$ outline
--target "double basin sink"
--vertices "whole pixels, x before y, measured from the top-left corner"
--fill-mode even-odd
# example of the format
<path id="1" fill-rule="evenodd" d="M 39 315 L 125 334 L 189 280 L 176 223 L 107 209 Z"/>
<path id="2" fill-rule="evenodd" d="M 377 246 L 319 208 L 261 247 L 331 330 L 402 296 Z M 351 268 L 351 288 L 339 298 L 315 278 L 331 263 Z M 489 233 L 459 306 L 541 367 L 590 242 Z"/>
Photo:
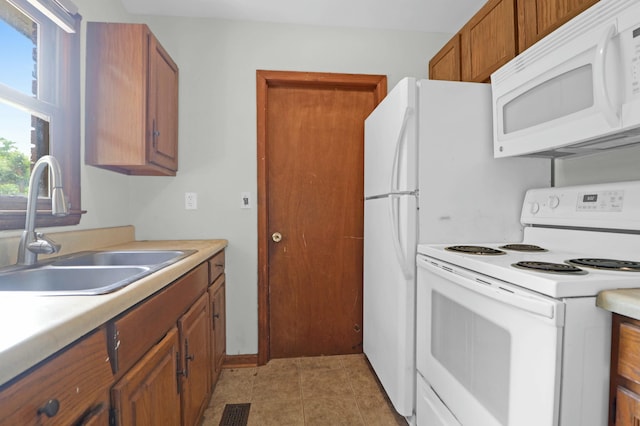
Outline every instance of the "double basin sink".
<path id="1" fill-rule="evenodd" d="M 29 267 L 13 266 L 0 271 L 0 291 L 27 292 L 32 294 L 45 296 L 52 295 L 97 295 L 113 292 L 180 260 L 194 253 L 196 250 L 123 250 L 121 251 L 100 251 L 82 252 L 45 261 Z"/>

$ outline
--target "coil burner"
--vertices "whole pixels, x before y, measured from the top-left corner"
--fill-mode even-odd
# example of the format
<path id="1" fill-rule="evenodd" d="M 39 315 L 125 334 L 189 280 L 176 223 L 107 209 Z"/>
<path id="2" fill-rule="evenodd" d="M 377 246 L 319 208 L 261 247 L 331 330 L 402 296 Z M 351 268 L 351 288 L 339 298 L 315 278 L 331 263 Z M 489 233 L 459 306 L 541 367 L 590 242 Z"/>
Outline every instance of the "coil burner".
<path id="1" fill-rule="evenodd" d="M 501 249 L 517 251 L 524 252 L 544 252 L 549 251 L 546 249 L 536 245 L 526 244 L 506 244 L 508 245 L 500 246 Z"/>
<path id="2" fill-rule="evenodd" d="M 513 267 L 533 271 L 556 274 L 569 275 L 584 275 L 588 272 L 571 265 L 558 263 L 533 261 L 521 261 L 516 263 L 512 264 Z"/>
<path id="3" fill-rule="evenodd" d="M 640 272 L 640 262 L 634 261 L 619 260 L 613 259 L 589 258 L 580 258 L 576 259 L 571 259 L 567 261 L 568 263 L 588 268 L 615 271 Z"/>
<path id="4" fill-rule="evenodd" d="M 504 251 L 492 248 L 482 246 L 466 245 L 457 245 L 453 246 L 445 247 L 445 250 L 462 253 L 476 255 L 502 255 L 506 254 Z"/>

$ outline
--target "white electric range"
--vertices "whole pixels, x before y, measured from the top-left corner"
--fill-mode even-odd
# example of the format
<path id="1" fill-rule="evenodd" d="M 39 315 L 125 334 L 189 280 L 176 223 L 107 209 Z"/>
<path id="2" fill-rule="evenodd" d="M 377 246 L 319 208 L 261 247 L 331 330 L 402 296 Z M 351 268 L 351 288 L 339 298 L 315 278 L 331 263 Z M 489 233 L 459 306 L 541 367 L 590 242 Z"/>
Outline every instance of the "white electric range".
<path id="1" fill-rule="evenodd" d="M 521 221 L 525 227 L 523 241 L 465 245 L 419 245 L 418 251 L 417 318 L 417 426 L 458 425 L 568 426 L 607 425 L 611 314 L 595 306 L 597 292 L 609 289 L 640 287 L 640 181 L 595 185 L 529 190 L 524 199 Z"/>

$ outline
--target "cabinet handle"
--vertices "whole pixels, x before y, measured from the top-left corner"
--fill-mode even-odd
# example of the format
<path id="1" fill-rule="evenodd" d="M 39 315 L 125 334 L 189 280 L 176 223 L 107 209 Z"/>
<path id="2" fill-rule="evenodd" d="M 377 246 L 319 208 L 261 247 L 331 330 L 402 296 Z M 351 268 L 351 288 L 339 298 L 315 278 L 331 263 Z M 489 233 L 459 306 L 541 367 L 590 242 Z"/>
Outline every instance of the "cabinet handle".
<path id="1" fill-rule="evenodd" d="M 42 407 L 38 408 L 37 414 L 39 415 L 44 413 L 47 417 L 52 418 L 58 413 L 60 405 L 58 400 L 56 399 L 52 399 L 48 401 L 47 401 L 45 405 Z"/>
<path id="2" fill-rule="evenodd" d="M 195 360 L 195 355 L 193 354 L 189 354 L 189 348 L 188 339 L 185 339 L 185 366 L 184 374 L 185 378 L 188 378 L 189 374 L 189 361 L 191 361 Z"/>
<path id="3" fill-rule="evenodd" d="M 156 122 L 155 118 L 152 122 L 152 144 L 154 148 L 157 147 L 157 139 L 160 135 L 160 131 L 158 129 L 157 131 Z"/>
<path id="4" fill-rule="evenodd" d="M 223 268 L 224 266 L 224 264 L 220 263 L 216 263 L 215 266 L 219 268 Z"/>

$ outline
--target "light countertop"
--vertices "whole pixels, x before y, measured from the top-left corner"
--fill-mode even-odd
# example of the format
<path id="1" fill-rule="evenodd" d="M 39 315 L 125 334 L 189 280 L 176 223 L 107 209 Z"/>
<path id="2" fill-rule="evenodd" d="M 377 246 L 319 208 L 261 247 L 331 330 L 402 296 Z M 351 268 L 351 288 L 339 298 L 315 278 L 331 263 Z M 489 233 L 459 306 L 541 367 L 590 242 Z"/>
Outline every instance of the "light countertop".
<path id="1" fill-rule="evenodd" d="M 37 296 L 15 292 L 1 292 L 0 297 L 0 339 L 0 385 L 5 383 L 76 340 L 177 279 L 227 246 L 227 240 L 177 240 L 173 241 L 133 241 L 109 247 L 108 250 L 162 249 L 171 250 L 197 250 L 195 253 L 115 292 L 103 295 L 87 296 Z"/>
<path id="2" fill-rule="evenodd" d="M 596 305 L 611 312 L 629 317 L 640 320 L 640 288 L 638 289 L 631 289 L 609 290 L 600 292 L 597 297 Z"/>

